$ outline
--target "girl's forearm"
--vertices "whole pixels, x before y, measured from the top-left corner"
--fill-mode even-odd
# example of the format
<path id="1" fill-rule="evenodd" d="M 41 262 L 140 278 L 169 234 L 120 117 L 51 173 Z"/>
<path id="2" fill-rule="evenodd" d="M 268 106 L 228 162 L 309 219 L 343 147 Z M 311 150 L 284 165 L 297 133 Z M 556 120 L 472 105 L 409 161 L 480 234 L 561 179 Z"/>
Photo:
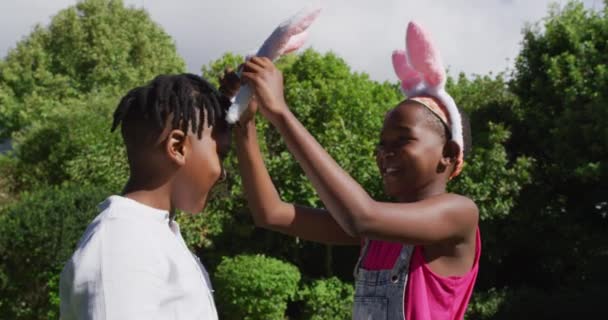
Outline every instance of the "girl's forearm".
<path id="1" fill-rule="evenodd" d="M 273 219 L 277 219 L 276 213 L 283 211 L 280 207 L 288 205 L 281 200 L 264 165 L 257 140 L 257 136 L 255 124 L 252 120 L 240 127 L 235 129 L 235 134 L 237 147 L 236 150 L 240 172 L 242 178 L 245 194 L 256 224 L 263 226 L 272 224 Z"/>
<path id="2" fill-rule="evenodd" d="M 284 139 L 289 149 L 304 170 L 328 210 L 343 229 L 353 236 L 358 236 L 364 228 L 373 200 L 367 193 L 348 173 L 343 170 L 304 127 L 290 111 L 286 106 L 283 112 L 271 120 Z"/>

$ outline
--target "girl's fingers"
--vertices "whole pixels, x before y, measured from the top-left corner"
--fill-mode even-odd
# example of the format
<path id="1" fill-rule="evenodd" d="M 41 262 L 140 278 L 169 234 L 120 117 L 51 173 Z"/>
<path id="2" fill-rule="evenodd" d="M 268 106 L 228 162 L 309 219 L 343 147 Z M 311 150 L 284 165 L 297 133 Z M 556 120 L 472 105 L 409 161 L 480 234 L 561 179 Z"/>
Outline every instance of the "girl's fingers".
<path id="1" fill-rule="evenodd" d="M 264 67 L 258 64 L 251 60 L 248 60 L 244 65 L 243 72 L 254 72 L 258 73 L 263 71 L 264 69 Z"/>
<path id="2" fill-rule="evenodd" d="M 257 57 L 259 58 L 258 61 L 259 64 L 264 67 L 267 68 L 273 65 L 272 61 L 269 58 L 265 57 Z"/>
<path id="3" fill-rule="evenodd" d="M 261 67 L 266 68 L 267 68 L 273 65 L 272 60 L 266 57 L 264 57 L 254 56 L 256 57 L 252 57 L 249 61 L 250 61 Z"/>
<path id="4" fill-rule="evenodd" d="M 250 59 L 247 61 L 260 66 L 263 66 L 263 62 L 262 62 L 264 57 L 255 56 Z"/>
<path id="5" fill-rule="evenodd" d="M 256 85 L 257 87 L 257 82 L 259 78 L 258 74 L 254 72 L 243 71 L 241 75 L 241 79 L 245 81 L 244 82 L 249 84 L 255 87 Z"/>

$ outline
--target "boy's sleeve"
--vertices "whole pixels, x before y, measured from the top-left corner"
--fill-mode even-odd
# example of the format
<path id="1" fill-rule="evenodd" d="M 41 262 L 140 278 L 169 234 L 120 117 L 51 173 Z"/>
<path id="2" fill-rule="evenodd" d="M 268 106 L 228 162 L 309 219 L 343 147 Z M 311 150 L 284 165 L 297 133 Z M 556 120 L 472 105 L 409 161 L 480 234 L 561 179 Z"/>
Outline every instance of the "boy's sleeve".
<path id="1" fill-rule="evenodd" d="M 101 239 L 97 229 L 96 230 L 88 231 L 79 243 L 77 249 L 72 257 L 66 264 L 61 272 L 60 281 L 60 320 L 101 319 L 106 319 L 103 295 L 103 287 L 101 284 L 101 256 L 100 247 Z"/>

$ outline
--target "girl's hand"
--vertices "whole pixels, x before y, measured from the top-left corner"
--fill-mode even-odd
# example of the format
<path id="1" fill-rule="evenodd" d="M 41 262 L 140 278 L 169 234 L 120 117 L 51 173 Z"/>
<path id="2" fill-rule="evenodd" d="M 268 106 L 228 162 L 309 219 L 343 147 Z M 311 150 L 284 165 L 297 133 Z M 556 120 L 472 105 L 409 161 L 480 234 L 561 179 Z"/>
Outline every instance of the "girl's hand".
<path id="1" fill-rule="evenodd" d="M 283 114 L 289 110 L 284 99 L 283 84 L 283 78 L 282 74 L 274 65 L 271 60 L 265 57 L 254 57 L 245 62 L 241 77 L 254 89 L 262 114 L 272 122 L 277 119 Z"/>
<path id="2" fill-rule="evenodd" d="M 247 108 L 240 117 L 237 123 L 241 126 L 245 126 L 251 123 L 253 123 L 253 121 L 257 112 L 259 103 L 255 95 L 253 95 L 250 100 Z"/>

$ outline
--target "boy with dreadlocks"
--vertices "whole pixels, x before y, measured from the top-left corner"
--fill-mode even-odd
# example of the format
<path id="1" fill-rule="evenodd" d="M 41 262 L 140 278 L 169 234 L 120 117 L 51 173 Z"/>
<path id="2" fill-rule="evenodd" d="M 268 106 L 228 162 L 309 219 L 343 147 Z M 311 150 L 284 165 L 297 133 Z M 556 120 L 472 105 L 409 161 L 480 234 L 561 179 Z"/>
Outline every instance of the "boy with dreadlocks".
<path id="1" fill-rule="evenodd" d="M 205 207 L 211 188 L 225 177 L 222 161 L 230 147 L 230 129 L 224 119 L 232 92 L 220 93 L 207 81 L 195 74 L 160 75 L 148 84 L 131 90 L 120 102 L 114 114 L 113 131 L 120 126 L 127 153 L 130 175 L 121 195 L 111 196 L 100 205 L 100 213 L 87 228 L 74 253 L 63 269 L 60 282 L 61 319 L 217 319 L 209 278 L 202 264 L 188 249 L 181 236 L 179 226 L 173 219 L 176 208 L 191 213 L 201 212 Z"/>

